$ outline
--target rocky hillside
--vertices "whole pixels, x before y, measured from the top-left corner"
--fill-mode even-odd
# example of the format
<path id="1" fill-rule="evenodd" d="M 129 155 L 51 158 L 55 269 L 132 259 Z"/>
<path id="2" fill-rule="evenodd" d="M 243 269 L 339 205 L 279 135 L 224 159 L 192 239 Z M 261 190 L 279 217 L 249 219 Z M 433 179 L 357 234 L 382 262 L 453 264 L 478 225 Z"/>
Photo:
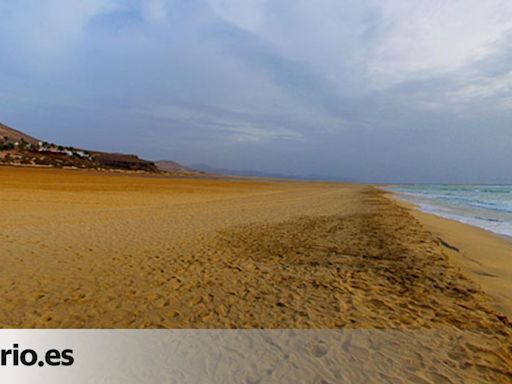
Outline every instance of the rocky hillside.
<path id="1" fill-rule="evenodd" d="M 0 123 L 0 164 L 45 166 L 58 167 L 66 167 L 86 169 L 96 169 L 119 170 L 153 172 L 160 172 L 153 162 L 141 159 L 135 155 L 101 152 L 82 149 L 68 146 L 64 146 L 45 142 Z"/>
<path id="2" fill-rule="evenodd" d="M 9 127 L 1 123 L 0 124 L 0 142 L 14 142 L 23 140 L 26 142 L 34 145 L 38 143 L 37 139 L 24 133 Z"/>

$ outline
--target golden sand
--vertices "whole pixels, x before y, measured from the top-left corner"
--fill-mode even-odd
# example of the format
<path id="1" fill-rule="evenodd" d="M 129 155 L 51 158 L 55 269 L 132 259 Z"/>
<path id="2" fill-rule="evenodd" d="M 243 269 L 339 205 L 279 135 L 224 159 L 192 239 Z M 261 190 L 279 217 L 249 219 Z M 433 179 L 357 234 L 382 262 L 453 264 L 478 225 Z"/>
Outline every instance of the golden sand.
<path id="1" fill-rule="evenodd" d="M 444 247 L 444 250 L 455 263 L 463 268 L 465 274 L 481 286 L 492 299 L 492 305 L 512 319 L 512 239 L 499 236 L 483 229 L 422 212 L 410 204 L 394 198 L 401 205 L 409 208 L 413 216 L 423 224 L 425 228 L 436 236 Z"/>
<path id="2" fill-rule="evenodd" d="M 505 304 L 499 306 L 460 265 L 446 244 L 455 240 L 433 232 L 408 209 L 385 197 L 384 193 L 370 186 L 323 183 L 272 181 L 177 179 L 58 170 L 0 167 L 0 258 L 2 265 L 0 276 L 0 325 L 5 327 L 144 328 L 253 328 L 452 329 L 471 333 L 476 342 L 461 344 L 457 354 L 445 358 L 456 366 L 462 355 L 469 366 L 467 378 L 491 378 L 496 382 L 505 382 L 512 377 L 512 328 L 504 312 L 511 309 Z M 495 290 L 509 287 L 512 282 L 506 278 Z"/>

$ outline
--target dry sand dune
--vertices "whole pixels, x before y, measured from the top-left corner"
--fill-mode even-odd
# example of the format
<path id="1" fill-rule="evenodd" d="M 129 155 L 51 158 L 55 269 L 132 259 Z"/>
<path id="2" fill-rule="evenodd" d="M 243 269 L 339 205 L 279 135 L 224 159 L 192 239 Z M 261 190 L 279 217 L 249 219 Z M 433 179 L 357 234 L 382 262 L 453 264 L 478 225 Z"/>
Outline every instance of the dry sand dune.
<path id="1" fill-rule="evenodd" d="M 506 316 L 497 312 L 493 303 L 477 283 L 467 277 L 447 255 L 447 248 L 405 208 L 386 198 L 383 193 L 369 186 L 316 183 L 172 179 L 51 170 L 0 168 L 0 258 L 2 265 L 0 276 L 0 324 L 5 327 L 240 328 L 327 328 L 438 331 L 444 335 L 437 340 L 425 337 L 423 353 L 411 351 L 408 360 L 417 362 L 416 382 L 456 382 L 464 381 L 509 382 L 512 378 L 512 328 Z M 435 356 L 435 342 L 444 342 L 444 351 Z"/>

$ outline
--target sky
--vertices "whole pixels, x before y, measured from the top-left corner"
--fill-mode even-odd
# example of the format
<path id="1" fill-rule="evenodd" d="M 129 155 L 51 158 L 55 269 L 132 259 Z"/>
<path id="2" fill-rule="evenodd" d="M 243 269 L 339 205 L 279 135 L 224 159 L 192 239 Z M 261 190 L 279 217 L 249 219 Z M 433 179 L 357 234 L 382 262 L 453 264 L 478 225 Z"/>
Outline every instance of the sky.
<path id="1" fill-rule="evenodd" d="M 344 180 L 385 183 L 409 182 L 442 183 L 512 183 L 512 2 L 508 0 L 312 0 L 0 0 L 0 121 L 44 140 L 92 149 L 135 153 L 150 160 L 169 159 L 188 164 L 207 164 L 213 167 L 261 171 L 300 176 L 316 175 Z"/>

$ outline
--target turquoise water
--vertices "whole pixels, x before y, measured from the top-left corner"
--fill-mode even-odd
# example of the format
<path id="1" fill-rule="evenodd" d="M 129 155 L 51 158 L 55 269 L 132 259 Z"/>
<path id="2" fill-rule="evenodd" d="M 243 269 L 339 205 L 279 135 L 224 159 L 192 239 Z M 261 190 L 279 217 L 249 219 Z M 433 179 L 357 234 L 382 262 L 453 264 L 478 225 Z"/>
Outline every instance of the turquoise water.
<path id="1" fill-rule="evenodd" d="M 501 235 L 512 236 L 512 185 L 399 185 L 388 188 L 390 190 L 396 192 L 403 198 L 415 204 L 423 211 L 483 228 Z"/>

